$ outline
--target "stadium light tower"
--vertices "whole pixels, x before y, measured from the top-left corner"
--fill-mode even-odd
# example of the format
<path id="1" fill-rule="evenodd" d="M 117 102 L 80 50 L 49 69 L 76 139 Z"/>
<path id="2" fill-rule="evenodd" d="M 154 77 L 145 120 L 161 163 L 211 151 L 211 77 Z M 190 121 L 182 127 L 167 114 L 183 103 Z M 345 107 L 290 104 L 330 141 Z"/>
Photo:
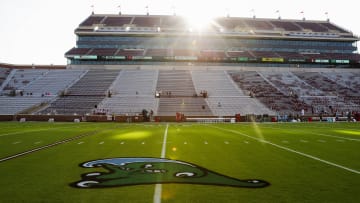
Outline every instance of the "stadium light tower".
<path id="1" fill-rule="evenodd" d="M 149 15 L 149 6 L 148 5 L 144 8 L 146 8 L 146 15 Z"/>
<path id="2" fill-rule="evenodd" d="M 226 17 L 229 18 L 230 17 L 229 8 L 226 8 L 225 12 L 226 10 Z"/>
<path id="3" fill-rule="evenodd" d="M 250 11 L 253 18 L 255 19 L 256 18 L 255 11 L 256 10 L 252 9 Z"/>
<path id="4" fill-rule="evenodd" d="M 278 19 L 281 20 L 280 10 L 276 10 L 276 12 L 278 15 Z"/>
<path id="5" fill-rule="evenodd" d="M 328 16 L 328 12 L 325 12 L 326 19 L 329 23 L 330 20 Z"/>
<path id="6" fill-rule="evenodd" d="M 119 11 L 119 15 L 122 15 L 121 9 L 121 5 L 118 6 Z"/>
<path id="7" fill-rule="evenodd" d="M 94 15 L 94 5 L 91 5 L 92 11 L 92 15 Z"/>
<path id="8" fill-rule="evenodd" d="M 301 11 L 300 13 L 302 16 L 302 20 L 305 21 L 305 16 L 304 11 Z"/>
<path id="9" fill-rule="evenodd" d="M 173 16 L 176 16 L 176 8 L 173 4 L 171 7 L 173 14 Z"/>

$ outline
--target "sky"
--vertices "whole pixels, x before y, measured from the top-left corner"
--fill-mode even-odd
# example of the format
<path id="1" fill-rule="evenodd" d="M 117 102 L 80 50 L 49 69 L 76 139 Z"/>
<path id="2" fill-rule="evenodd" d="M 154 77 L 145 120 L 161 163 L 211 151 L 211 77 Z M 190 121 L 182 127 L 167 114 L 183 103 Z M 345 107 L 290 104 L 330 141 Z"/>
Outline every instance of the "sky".
<path id="1" fill-rule="evenodd" d="M 356 35 L 360 37 L 360 24 L 358 21 L 360 8 L 357 0 L 344 0 L 340 1 L 320 0 L 273 0 L 269 1 L 263 0 L 218 0 L 220 1 L 210 0 L 108 0 L 0 0 L 0 63 L 23 64 L 52 64 L 61 65 L 66 64 L 66 58 L 64 58 L 64 53 L 75 46 L 76 38 L 74 31 L 77 26 L 91 14 L 92 10 L 97 14 L 115 14 L 119 13 L 120 9 L 123 14 L 146 14 L 147 8 L 150 14 L 171 14 L 175 11 L 177 15 L 182 15 L 196 19 L 202 16 L 207 18 L 212 17 L 226 16 L 227 13 L 231 16 L 250 17 L 254 14 L 259 18 L 277 18 L 280 13 L 282 19 L 302 19 L 303 15 L 308 20 L 324 20 L 328 17 L 330 21 L 341 27 L 351 31 Z M 325 13 L 329 13 L 327 17 Z"/>

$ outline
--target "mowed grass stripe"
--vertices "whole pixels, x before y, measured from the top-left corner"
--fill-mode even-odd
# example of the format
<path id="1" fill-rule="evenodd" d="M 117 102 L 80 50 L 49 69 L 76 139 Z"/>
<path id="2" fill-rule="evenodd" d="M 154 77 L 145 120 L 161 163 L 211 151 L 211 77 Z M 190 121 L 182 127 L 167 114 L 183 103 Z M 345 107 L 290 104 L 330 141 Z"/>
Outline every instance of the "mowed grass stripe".
<path id="1" fill-rule="evenodd" d="M 346 170 L 353 173 L 358 174 L 360 174 L 360 171 L 343 166 L 326 160 L 313 156 L 308 154 L 291 149 L 290 148 L 279 145 L 266 140 L 257 138 L 244 133 L 238 132 L 240 131 L 231 130 L 215 126 L 210 126 L 212 127 L 220 130 L 229 132 L 241 135 L 257 141 L 271 145 L 281 149 L 285 150 L 289 152 L 295 153 L 302 156 L 316 160 L 329 165 L 340 168 L 341 169 Z"/>
<path id="2" fill-rule="evenodd" d="M 360 158 L 360 143 L 356 141 L 347 141 L 349 140 L 338 141 L 340 138 L 326 138 L 322 136 L 313 135 L 310 133 L 315 130 L 312 128 L 307 128 L 307 126 L 316 126 L 316 123 L 294 123 L 289 124 L 267 123 L 255 123 L 245 124 L 242 123 L 238 124 L 219 124 L 219 126 L 239 131 L 255 137 L 261 138 L 276 144 L 283 145 L 282 141 L 286 140 L 290 142 L 286 146 L 291 148 L 291 149 L 306 153 L 350 168 L 358 170 L 360 169 L 360 162 L 358 161 Z M 323 133 L 329 134 L 333 130 L 330 128 L 326 130 L 322 129 Z M 345 128 L 348 123 L 341 123 Z M 324 140 L 327 142 L 320 142 L 317 140 Z M 330 126 L 333 124 L 326 124 Z M 276 128 L 269 128 L 272 126 Z"/>
<path id="3" fill-rule="evenodd" d="M 42 130 L 42 131 L 29 132 L 27 128 L 23 129 L 21 123 L 17 123 L 19 132 L 28 131 L 25 133 L 9 136 L 4 136 L 0 138 L 0 157 L 5 157 L 20 153 L 34 149 L 33 143 L 41 140 L 43 146 L 76 136 L 99 129 L 101 126 L 106 127 L 109 125 L 101 125 L 97 124 L 89 125 L 81 125 L 83 124 L 76 125 L 72 125 L 73 128 L 49 129 L 46 131 Z M 32 126 L 33 130 L 36 130 L 38 128 L 44 128 L 43 123 L 33 123 Z M 22 141 L 21 143 L 16 145 L 16 146 L 11 143 Z M 48 124 L 48 126 L 55 126 L 52 124 Z"/>
<path id="4" fill-rule="evenodd" d="M 315 135 L 326 137 L 336 138 L 343 139 L 351 141 L 356 141 L 360 142 L 360 139 L 355 138 L 351 138 L 340 136 L 331 135 L 322 133 L 310 132 L 302 130 L 300 130 L 300 131 L 305 133 L 305 132 L 310 134 Z M 265 128 L 288 132 L 289 131 L 295 131 L 298 135 L 299 130 L 298 127 L 296 129 L 292 128 L 290 128 L 291 126 L 289 128 L 285 128 L 287 129 L 277 127 L 273 127 L 262 125 L 261 128 Z M 342 130 L 349 130 L 347 129 L 339 129 Z M 294 125 L 296 125 L 295 123 Z M 314 130 L 313 128 L 312 130 Z"/>
<path id="5" fill-rule="evenodd" d="M 96 131 L 92 131 L 94 132 L 87 133 L 74 137 L 60 141 L 50 144 L 40 147 L 27 151 L 10 156 L 0 159 L 0 163 L 5 161 L 9 160 L 29 154 L 42 150 L 52 147 L 75 140 L 81 139 L 82 138 L 88 136 L 94 135 L 100 132 L 102 130 L 98 130 Z"/>

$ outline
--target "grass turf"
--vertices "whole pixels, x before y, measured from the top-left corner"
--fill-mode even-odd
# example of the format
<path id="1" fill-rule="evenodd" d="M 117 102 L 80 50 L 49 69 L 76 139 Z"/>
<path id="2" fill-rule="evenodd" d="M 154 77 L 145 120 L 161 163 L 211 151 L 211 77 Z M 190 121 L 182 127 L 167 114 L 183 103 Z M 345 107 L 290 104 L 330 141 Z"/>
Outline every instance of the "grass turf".
<path id="1" fill-rule="evenodd" d="M 256 189 L 209 185 L 181 184 L 162 184 L 162 202 L 356 202 L 360 201 L 360 174 L 355 172 L 360 172 L 360 125 L 356 123 L 278 123 L 258 124 L 254 123 L 236 124 L 219 124 L 205 125 L 186 123 L 179 124 L 171 123 L 168 129 L 165 158 L 185 161 L 234 178 L 243 179 L 260 179 L 270 182 L 270 186 Z M 6 161 L 0 162 L 0 202 L 153 202 L 155 184 L 96 189 L 78 189 L 68 185 L 81 179 L 81 174 L 97 171 L 103 169 L 83 168 L 78 165 L 91 160 L 107 158 L 126 157 L 160 157 L 162 148 L 166 124 L 69 123 L 46 123 L 28 122 L 24 123 L 4 122 L 0 124 L 0 159 L 35 148 L 88 133 L 87 136 Z M 355 170 L 353 172 L 340 167 Z"/>

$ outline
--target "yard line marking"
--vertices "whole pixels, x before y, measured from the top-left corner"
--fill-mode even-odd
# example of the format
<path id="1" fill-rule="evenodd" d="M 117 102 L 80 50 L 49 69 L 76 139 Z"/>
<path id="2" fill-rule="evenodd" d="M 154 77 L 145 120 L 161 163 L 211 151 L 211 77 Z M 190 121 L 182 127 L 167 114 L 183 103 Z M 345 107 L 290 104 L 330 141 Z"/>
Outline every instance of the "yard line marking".
<path id="1" fill-rule="evenodd" d="M 85 143 L 83 142 L 79 142 L 78 145 Z"/>
<path id="2" fill-rule="evenodd" d="M 337 136 L 330 135 L 319 133 L 310 133 L 312 134 L 319 135 L 327 137 L 331 137 L 344 139 L 354 141 L 360 141 L 360 139 L 353 138 L 349 138 Z"/>
<path id="3" fill-rule="evenodd" d="M 33 144 L 40 144 L 42 142 L 40 141 L 36 142 Z"/>
<path id="4" fill-rule="evenodd" d="M 237 131 L 226 129 L 214 126 L 212 126 L 210 127 L 216 128 L 220 130 L 226 131 L 241 135 L 245 137 L 247 137 L 251 139 L 256 140 L 260 142 L 268 144 L 281 149 L 298 154 L 299 155 L 319 161 L 329 165 L 337 167 L 357 174 L 360 174 L 360 171 L 353 169 L 328 161 L 322 159 L 311 155 L 294 150 L 287 147 L 282 146 L 271 142 L 266 140 L 257 138 Z"/>
<path id="5" fill-rule="evenodd" d="M 162 189 L 162 184 L 157 184 L 156 183 L 155 188 L 153 199 L 153 202 L 156 203 L 161 203 Z M 167 139 L 168 129 L 169 124 L 167 124 L 166 127 L 164 134 L 163 145 L 162 144 L 161 158 L 165 158 L 166 152 L 166 143 Z"/>
<path id="6" fill-rule="evenodd" d="M 360 141 L 360 139 L 352 138 L 343 137 L 339 136 L 330 135 L 321 133 L 316 133 L 308 132 L 311 134 L 323 136 L 328 137 L 330 137 L 344 139 L 352 141 Z M 269 126 L 263 128 L 265 128 L 276 129 L 284 131 L 284 129 L 272 127 L 267 127 Z M 285 129 L 288 130 L 292 130 L 290 129 Z M 292 131 L 294 131 L 293 129 Z"/>
<path id="7" fill-rule="evenodd" d="M 67 126 L 65 127 L 51 128 L 43 129 L 35 130 L 23 131 L 10 133 L 0 134 L 0 137 L 8 135 L 22 134 L 34 132 L 45 131 L 59 129 L 66 128 L 70 128 L 74 126 Z"/>
<path id="8" fill-rule="evenodd" d="M 145 143 L 145 141 L 144 141 L 140 144 L 144 145 Z"/>
<path id="9" fill-rule="evenodd" d="M 249 144 L 249 142 L 248 141 L 244 141 L 245 144 Z"/>
<path id="10" fill-rule="evenodd" d="M 100 145 L 104 144 L 103 140 L 102 142 L 99 143 Z"/>
<path id="11" fill-rule="evenodd" d="M 225 144 L 229 144 L 229 142 L 228 141 L 224 141 Z"/>
<path id="12" fill-rule="evenodd" d="M 82 134 L 78 136 L 71 138 L 70 138 L 60 141 L 37 148 L 27 151 L 10 156 L 0 159 L 0 163 L 5 161 L 13 159 L 19 157 L 45 149 L 58 145 L 69 142 L 75 140 L 80 139 L 84 137 L 94 135 L 100 132 L 105 130 L 97 130 L 95 131 L 94 131 Z"/>

